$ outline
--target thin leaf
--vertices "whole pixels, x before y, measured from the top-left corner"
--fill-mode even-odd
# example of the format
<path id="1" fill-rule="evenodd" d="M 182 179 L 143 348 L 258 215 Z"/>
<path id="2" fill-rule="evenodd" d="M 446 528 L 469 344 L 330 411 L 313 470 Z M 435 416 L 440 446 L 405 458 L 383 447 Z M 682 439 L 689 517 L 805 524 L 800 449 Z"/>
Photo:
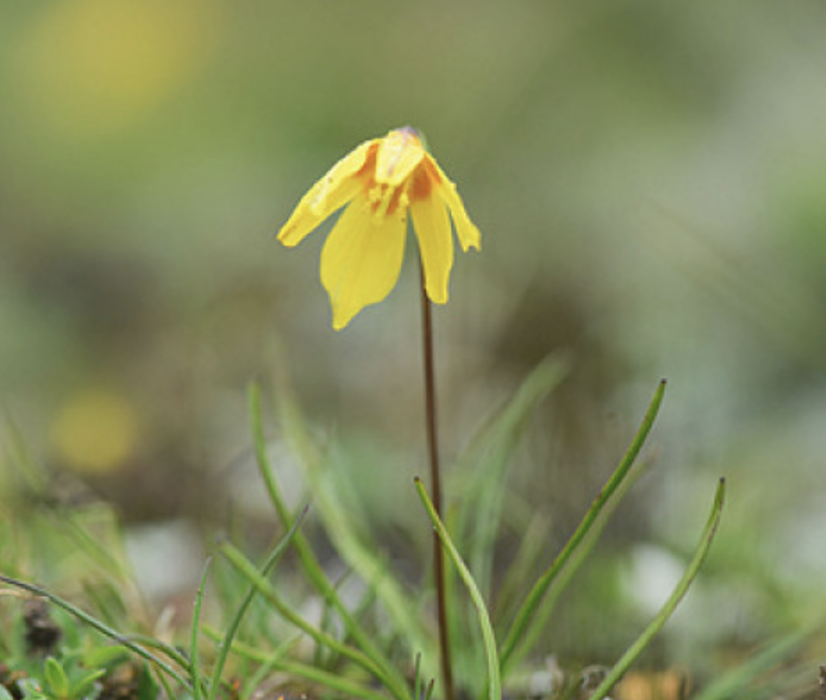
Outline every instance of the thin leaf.
<path id="1" fill-rule="evenodd" d="M 208 557 L 204 565 L 199 587 L 197 591 L 194 606 L 190 642 L 190 672 L 192 683 L 192 700 L 201 700 L 202 687 L 201 686 L 200 668 L 199 647 L 199 636 L 202 602 L 208 572 L 211 562 L 211 557 Z"/>
<path id="2" fill-rule="evenodd" d="M 226 542 L 221 548 L 221 552 L 235 569 L 245 577 L 261 596 L 262 595 L 285 620 L 310 637 L 320 645 L 331 649 L 353 661 L 373 675 L 393 691 L 392 679 L 388 678 L 381 667 L 376 664 L 373 659 L 364 653 L 345 644 L 307 622 L 283 601 L 269 582 L 244 556 L 238 549 Z M 396 695 L 399 700 L 407 700 L 407 694 L 403 692 Z"/>
<path id="3" fill-rule="evenodd" d="M 257 588 L 251 584 L 244 598 L 238 607 L 226 631 L 224 639 L 220 645 L 214 667 L 207 700 L 215 700 L 223 671 L 228 656 L 232 641 L 249 606 L 257 592 Z M 306 509 L 297 518 L 290 529 L 274 548 L 262 568 L 264 574 L 269 573 L 286 550 L 296 533 L 306 513 Z"/>
<path id="4" fill-rule="evenodd" d="M 526 428 L 538 405 L 561 383 L 568 371 L 568 361 L 554 354 L 546 358 L 531 372 L 505 406 L 486 422 L 476 435 L 460 459 L 460 465 L 468 465 L 472 470 L 471 492 L 463 491 L 463 503 L 472 505 L 461 509 L 457 527 L 459 533 L 471 533 L 468 560 L 478 586 L 485 596 L 489 597 L 493 570 L 493 555 L 503 509 L 505 474 L 507 467 Z"/>
<path id="5" fill-rule="evenodd" d="M 802 647 L 807 640 L 815 633 L 820 633 L 823 619 L 820 615 L 814 623 L 806 625 L 804 629 L 796 631 L 772 644 L 733 669 L 712 680 L 703 690 L 696 695 L 695 700 L 731 700 L 738 691 L 743 692 L 750 683 L 773 667 L 785 662 Z M 806 670 L 810 671 L 807 665 Z"/>
<path id="6" fill-rule="evenodd" d="M 368 585 L 373 587 L 384 608 L 393 619 L 396 627 L 405 637 L 412 648 L 422 650 L 432 648 L 430 637 L 426 634 L 415 610 L 409 603 L 409 596 L 388 573 L 385 564 L 375 555 L 376 549 L 364 545 L 355 534 L 355 529 L 335 496 L 329 493 L 329 485 L 321 476 L 322 457 L 310 437 L 297 404 L 292 400 L 285 382 L 279 393 L 279 416 L 292 451 L 302 463 L 319 507 L 318 512 L 327 533 L 342 558 Z M 393 678 L 393 687 L 399 692 L 407 693 L 405 681 L 392 663 L 350 614 L 305 542 L 305 548 L 298 550 L 304 565 L 322 594 L 340 615 L 346 628 L 362 650 L 382 667 L 386 676 Z M 269 469 L 269 480 L 272 487 L 276 486 Z M 430 669 L 426 656 L 425 665 Z"/>
<path id="7" fill-rule="evenodd" d="M 336 691 L 347 697 L 357 697 L 366 700 L 387 700 L 387 696 L 370 687 L 349 679 L 343 675 L 326 671 L 307 664 L 284 657 L 277 658 L 251 645 L 243 643 L 237 640 L 233 640 L 232 645 L 233 652 L 239 655 L 262 664 L 270 663 L 274 669 L 281 671 L 291 676 L 309 680 Z M 205 632 L 211 636 L 217 636 L 205 628 Z"/>
<path id="8" fill-rule="evenodd" d="M 592 504 L 577 529 L 568 541 L 562 551 L 534 585 L 516 616 L 503 644 L 500 656 L 503 671 L 505 670 L 516 648 L 524 641 L 527 628 L 535 623 L 537 609 L 552 583 L 565 566 L 593 526 L 604 507 L 625 478 L 633 465 L 652 427 L 664 397 L 666 383 L 663 379 L 659 384 L 634 440 L 618 466 Z"/>
<path id="9" fill-rule="evenodd" d="M 417 476 L 414 481 L 415 487 L 442 544 L 445 548 L 467 589 L 476 611 L 478 620 L 481 630 L 488 670 L 488 700 L 501 700 L 500 662 L 497 655 L 495 638 L 493 630 L 484 600 L 476 584 L 470 571 L 462 559 L 437 513 L 429 497 L 421 480 Z"/>
<path id="10" fill-rule="evenodd" d="M 392 686 L 395 690 L 394 694 L 401 693 L 406 687 L 405 681 L 391 662 L 352 615 L 328 578 L 303 534 L 298 532 L 294 540 L 294 546 L 305 576 L 329 605 L 333 607 L 340 617 L 348 633 L 362 650 L 381 668 L 385 677 L 392 680 Z M 291 516 L 282 496 L 266 452 L 266 442 L 264 437 L 260 390 L 254 383 L 249 389 L 248 400 L 257 463 L 269 497 L 283 526 L 287 528 L 291 527 Z M 288 393 L 286 389 L 282 393 L 281 408 L 282 418 L 287 418 L 285 432 L 293 439 L 293 448 L 306 460 L 312 460 L 303 423 L 287 397 Z"/>
<path id="11" fill-rule="evenodd" d="M 649 625 L 618 661 L 591 695 L 588 700 L 602 700 L 663 627 L 687 592 L 698 574 L 706 557 L 719 525 L 725 498 L 725 479 L 720 479 L 711 512 L 695 552 L 683 576 L 668 599 Z"/>
<path id="12" fill-rule="evenodd" d="M 557 601 L 579 569 L 587 559 L 600 537 L 610 517 L 647 465 L 638 461 L 632 468 L 628 476 L 619 486 L 566 564 L 552 583 L 537 610 L 534 618 L 519 646 L 511 657 L 510 668 L 517 666 L 520 659 L 531 649 L 547 626 Z"/>

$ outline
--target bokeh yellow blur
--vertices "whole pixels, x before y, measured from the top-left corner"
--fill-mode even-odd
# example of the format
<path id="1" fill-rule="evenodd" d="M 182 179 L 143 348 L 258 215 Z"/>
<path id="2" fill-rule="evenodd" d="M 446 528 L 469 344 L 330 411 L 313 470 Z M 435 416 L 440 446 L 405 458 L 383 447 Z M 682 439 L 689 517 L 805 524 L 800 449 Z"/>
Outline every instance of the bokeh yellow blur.
<path id="1" fill-rule="evenodd" d="M 19 81 L 21 98 L 28 102 L 27 107 L 42 120 L 40 127 L 54 130 L 64 138 L 99 136 L 130 124 L 148 113 L 161 102 L 186 86 L 197 72 L 203 70 L 214 52 L 221 28 L 218 7 L 210 0 L 149 0 L 138 2 L 126 0 L 60 0 L 47 5 L 24 26 L 16 38 L 10 55 L 14 80 Z"/>
<path id="2" fill-rule="evenodd" d="M 90 389 L 71 397 L 59 411 L 52 427 L 52 442 L 58 461 L 70 469 L 81 474 L 98 474 L 112 472 L 119 469 L 135 448 L 138 437 L 138 420 L 134 409 L 124 397 L 106 390 Z"/>

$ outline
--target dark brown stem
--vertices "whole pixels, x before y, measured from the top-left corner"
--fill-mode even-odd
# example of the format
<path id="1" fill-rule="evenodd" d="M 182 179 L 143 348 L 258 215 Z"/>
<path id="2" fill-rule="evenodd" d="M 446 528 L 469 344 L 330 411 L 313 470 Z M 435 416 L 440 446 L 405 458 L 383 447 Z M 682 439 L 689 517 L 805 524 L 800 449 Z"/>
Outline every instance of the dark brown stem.
<path id="1" fill-rule="evenodd" d="M 421 292 L 425 393 L 426 432 L 431 475 L 432 500 L 437 514 L 443 520 L 436 408 L 436 398 L 431 303 L 426 292 L 424 273 L 422 268 L 421 273 Z M 455 700 L 448 627 L 447 601 L 443 550 L 438 536 L 434 529 L 433 538 L 433 553 L 434 575 L 437 594 L 440 658 L 445 700 Z"/>

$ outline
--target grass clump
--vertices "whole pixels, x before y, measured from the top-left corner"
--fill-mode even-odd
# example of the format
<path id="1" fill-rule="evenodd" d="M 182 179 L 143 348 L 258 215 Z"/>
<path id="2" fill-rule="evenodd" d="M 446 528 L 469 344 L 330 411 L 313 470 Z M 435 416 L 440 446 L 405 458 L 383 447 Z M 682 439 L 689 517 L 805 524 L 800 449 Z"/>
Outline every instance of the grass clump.
<path id="1" fill-rule="evenodd" d="M 276 391 L 278 423 L 311 488 L 311 510 L 349 573 L 344 578 L 358 581 L 359 598 L 354 602 L 342 592 L 347 581 L 331 576 L 313 541 L 301 528 L 308 508 L 290 512 L 269 461 L 260 389 L 252 386 L 249 401 L 254 448 L 260 474 L 282 532 L 260 563 L 254 563 L 239 545 L 227 540 L 218 543 L 194 596 L 189 634 L 178 633 L 176 646 L 149 634 L 136 614 L 127 563 L 119 556 L 102 557 L 97 541 L 83 526 L 84 514 L 70 510 L 28 516 L 28 520 L 46 518 L 54 531 L 19 522 L 28 534 L 14 538 L 21 552 L 37 546 L 32 537 L 68 537 L 85 561 L 94 560 L 96 574 L 109 596 L 83 594 L 83 607 L 25 579 L 30 557 L 2 561 L 3 572 L 4 595 L 0 602 L 9 625 L 3 637 L 4 692 L 15 698 L 95 699 L 129 667 L 129 697 L 144 700 L 161 696 L 214 700 L 219 697 L 247 700 L 278 677 L 278 683 L 313 689 L 312 693 L 370 700 L 415 700 L 439 693 L 438 638 L 429 617 L 431 591 L 398 576 L 327 475 L 335 469 L 333 445 L 316 440 L 285 383 Z M 591 551 L 609 517 L 640 471 L 639 455 L 661 406 L 666 384 L 660 383 L 632 443 L 566 544 L 536 581 L 519 580 L 519 566 L 502 586 L 493 587 L 494 549 L 504 513 L 505 469 L 535 409 L 565 377 L 566 362 L 550 357 L 531 374 L 508 402 L 487 421 L 458 463 L 474 467 L 462 476 L 468 496 L 452 504 L 450 524 L 438 516 L 424 484 L 417 479 L 413 489 L 424 505 L 423 522 L 434 528 L 449 561 L 448 591 L 453 603 L 450 630 L 457 686 L 464 697 L 497 699 L 525 673 L 557 601 Z M 669 600 L 588 695 L 594 700 L 605 697 L 665 623 L 696 576 L 713 538 L 722 510 L 725 485 L 721 482 L 695 554 Z M 25 647 L 27 617 L 14 617 L 13 608 L 37 604 L 45 616 L 54 613 L 58 639 L 43 653 Z M 516 562 L 536 559 L 535 543 L 527 536 L 513 558 Z M 318 600 L 322 614 L 310 617 L 300 609 L 307 600 Z M 553 697 L 572 697 L 571 681 L 553 690 Z M 116 520 L 110 519 L 108 538 L 118 538 Z M 279 573 L 284 556 L 290 557 L 289 572 Z M 498 592 L 506 593 L 512 602 L 500 606 Z"/>

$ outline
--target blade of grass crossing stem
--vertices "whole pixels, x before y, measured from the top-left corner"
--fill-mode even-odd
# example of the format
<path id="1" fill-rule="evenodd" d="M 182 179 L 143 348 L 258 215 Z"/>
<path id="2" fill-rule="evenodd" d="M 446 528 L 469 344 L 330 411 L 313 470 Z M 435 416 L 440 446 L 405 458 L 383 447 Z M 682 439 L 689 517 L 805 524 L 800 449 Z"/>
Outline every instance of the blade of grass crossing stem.
<path id="1" fill-rule="evenodd" d="M 110 639 L 123 646 L 154 665 L 191 692 L 192 688 L 185 678 L 162 660 L 139 645 L 67 601 L 41 587 L 2 575 L 0 575 L 0 582 L 22 589 L 48 600 Z"/>
<path id="2" fill-rule="evenodd" d="M 414 481 L 416 489 L 431 521 L 441 541 L 467 589 L 476 611 L 482 635 L 488 669 L 488 694 L 489 700 L 501 700 L 500 667 L 493 630 L 484 600 L 471 574 L 454 545 L 442 522 L 439 518 L 422 482 L 417 476 Z"/>
<path id="3" fill-rule="evenodd" d="M 393 679 L 393 685 L 398 688 L 404 686 L 404 681 L 392 663 L 372 640 L 351 614 L 339 596 L 334 585 L 330 582 L 303 534 L 298 532 L 294 540 L 294 546 L 297 552 L 302 569 L 306 577 L 328 604 L 334 608 L 340 617 L 348 633 L 358 645 L 383 671 L 385 675 Z M 291 516 L 284 502 L 267 455 L 263 427 L 260 390 L 254 383 L 249 390 L 249 408 L 257 463 L 269 497 L 283 526 L 289 529 Z"/>
<path id="4" fill-rule="evenodd" d="M 309 436 L 299 409 L 286 390 L 282 389 L 279 394 L 279 416 L 292 450 L 302 463 L 316 501 L 319 505 L 318 512 L 326 531 L 339 555 L 368 585 L 373 587 L 386 612 L 393 620 L 400 635 L 404 637 L 412 649 L 427 650 L 432 647 L 431 638 L 426 634 L 417 611 L 408 594 L 391 575 L 383 561 L 376 554 L 378 548 L 365 545 L 359 538 L 342 504 L 331 491 L 329 482 L 323 478 L 322 457 L 319 450 Z M 382 659 L 386 672 L 399 677 L 398 671 L 377 648 L 348 615 L 354 627 L 350 631 L 364 650 L 373 658 Z M 436 668 L 430 659 L 432 655 L 427 653 L 423 658 L 426 675 L 436 676 Z M 328 595 L 335 595 L 333 590 Z"/>
<path id="5" fill-rule="evenodd" d="M 284 619 L 316 642 L 319 646 L 328 648 L 346 657 L 363 668 L 382 682 L 394 696 L 401 700 L 407 697 L 404 687 L 396 684 L 393 678 L 388 676 L 382 667 L 366 654 L 341 642 L 323 631 L 314 627 L 295 612 L 292 608 L 282 601 L 270 583 L 239 550 L 228 543 L 221 545 L 221 552 L 234 568 L 250 582 L 256 589 L 275 609 Z"/>
<path id="6" fill-rule="evenodd" d="M 720 479 L 716 492 L 712 509 L 696 550 L 685 572 L 672 593 L 650 624 L 617 662 L 602 682 L 590 696 L 588 700 L 602 700 L 663 627 L 687 592 L 702 566 L 718 528 L 725 498 L 725 479 Z"/>
<path id="7" fill-rule="evenodd" d="M 252 583 L 234 614 L 226 631 L 224 639 L 219 646 L 208 694 L 208 700 L 215 700 L 223 671 L 228 656 L 232 641 L 249 606 L 257 592 L 257 588 Z M 298 529 L 306 513 L 306 509 L 296 518 L 291 528 L 273 549 L 262 568 L 263 574 L 268 574 L 287 549 Z"/>
<path id="8" fill-rule="evenodd" d="M 525 632 L 529 625 L 535 624 L 536 617 L 535 612 L 551 584 L 581 543 L 597 519 L 601 511 L 625 478 L 633 465 L 654 423 L 664 396 L 666 383 L 663 379 L 659 384 L 635 437 L 619 465 L 594 501 L 576 530 L 552 564 L 539 578 L 516 615 L 503 644 L 499 657 L 504 671 L 517 647 L 525 638 Z"/>
<path id="9" fill-rule="evenodd" d="M 478 432 L 460 459 L 460 464 L 472 466 L 472 492 L 461 500 L 466 506 L 460 510 L 456 532 L 470 535 L 467 559 L 478 586 L 484 596 L 489 596 L 493 571 L 493 555 L 503 509 L 505 471 L 517 446 L 538 406 L 560 383 L 568 372 L 568 361 L 553 355 L 544 359 L 527 377 L 508 401 Z"/>
<path id="10" fill-rule="evenodd" d="M 197 591 L 193 611 L 193 615 L 190 642 L 190 673 L 192 681 L 192 700 L 201 700 L 203 690 L 201 686 L 199 649 L 200 623 L 202 603 L 207 576 L 211 561 L 211 557 L 208 557 L 204 565 L 199 587 Z"/>

